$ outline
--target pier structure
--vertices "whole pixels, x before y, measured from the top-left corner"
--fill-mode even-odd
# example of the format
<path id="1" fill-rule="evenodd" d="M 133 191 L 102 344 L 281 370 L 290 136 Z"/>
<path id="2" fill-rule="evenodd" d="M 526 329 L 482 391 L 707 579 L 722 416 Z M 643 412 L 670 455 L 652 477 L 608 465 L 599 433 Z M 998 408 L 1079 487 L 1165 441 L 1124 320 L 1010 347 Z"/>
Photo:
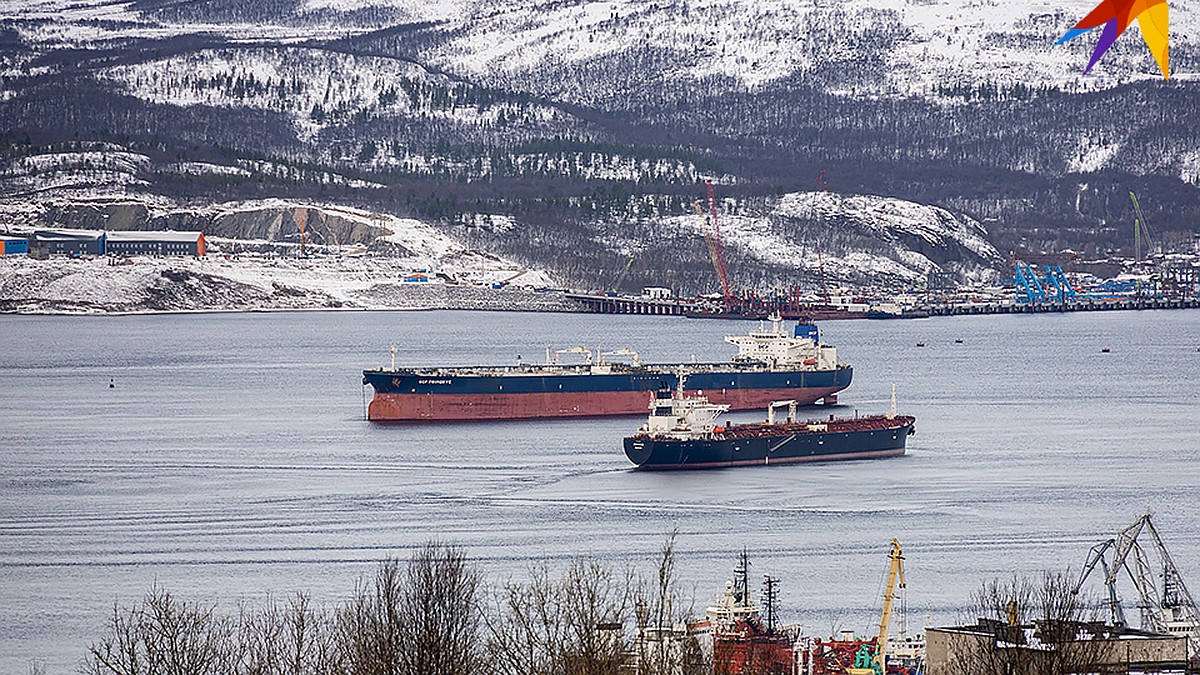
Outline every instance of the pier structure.
<path id="1" fill-rule="evenodd" d="M 566 293 L 565 297 L 581 304 L 587 312 L 610 314 L 673 315 L 681 316 L 700 311 L 702 306 L 696 301 L 678 298 L 666 298 L 658 297 L 571 293 Z"/>
<path id="2" fill-rule="evenodd" d="M 927 308 L 931 316 L 946 316 L 1000 314 L 1062 313 L 1069 312 L 1169 309 L 1193 309 L 1200 308 L 1200 299 L 1194 298 L 1183 299 L 1135 297 L 1126 299 L 1112 300 L 1087 300 L 1068 302 L 1011 303 L 997 302 L 988 302 L 953 304 L 935 304 Z"/>

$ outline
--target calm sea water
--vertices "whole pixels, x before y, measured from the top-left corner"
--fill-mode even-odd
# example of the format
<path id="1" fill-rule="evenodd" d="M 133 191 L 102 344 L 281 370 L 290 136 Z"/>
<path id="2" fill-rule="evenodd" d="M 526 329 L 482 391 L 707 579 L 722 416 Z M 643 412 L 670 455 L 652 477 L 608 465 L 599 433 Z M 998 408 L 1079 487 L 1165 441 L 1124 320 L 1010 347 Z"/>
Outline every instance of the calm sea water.
<path id="1" fill-rule="evenodd" d="M 894 382 L 902 410 L 919 418 L 908 456 L 899 459 L 677 473 L 634 473 L 621 452 L 620 440 L 640 423 L 638 418 L 385 427 L 365 423 L 359 370 L 386 363 L 388 343 L 397 342 L 399 364 L 503 363 L 543 358 L 544 346 L 635 347 L 650 361 L 725 359 L 733 352 L 721 339 L 754 324 L 657 317 L 441 312 L 221 314 L 85 318 L 1 316 L 0 326 L 0 673 L 21 673 L 38 660 L 55 672 L 70 672 L 103 629 L 114 602 L 129 606 L 156 583 L 184 597 L 234 611 L 236 603 L 305 590 L 321 603 L 338 603 L 384 556 L 401 555 L 432 539 L 461 544 L 492 581 L 522 575 L 532 562 L 592 555 L 618 566 L 630 562 L 647 571 L 667 534 L 677 529 L 683 587 L 701 609 L 723 586 L 738 550 L 749 548 L 755 572 L 782 577 L 780 617 L 823 635 L 838 627 L 865 630 L 876 620 L 889 541 L 896 536 L 906 548 L 910 623 L 951 621 L 983 580 L 1081 565 L 1089 548 L 1151 510 L 1194 592 L 1200 585 L 1200 311 L 826 322 L 823 334 L 856 369 L 854 385 L 842 395 L 842 413 L 886 411 Z"/>

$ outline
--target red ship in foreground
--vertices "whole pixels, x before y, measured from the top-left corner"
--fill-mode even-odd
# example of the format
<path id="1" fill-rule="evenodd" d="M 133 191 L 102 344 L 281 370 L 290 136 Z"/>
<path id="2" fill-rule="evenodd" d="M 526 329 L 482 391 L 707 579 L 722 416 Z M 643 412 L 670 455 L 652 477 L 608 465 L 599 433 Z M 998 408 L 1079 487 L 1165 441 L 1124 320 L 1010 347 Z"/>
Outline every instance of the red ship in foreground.
<path id="1" fill-rule="evenodd" d="M 747 552 L 740 555 L 733 580 L 726 582 L 726 590 L 716 604 L 707 608 L 706 620 L 691 627 L 699 634 L 710 633 L 715 675 L 797 675 L 799 671 L 795 647 L 800 631 L 798 626 L 778 626 L 776 618 L 777 580 L 765 576 L 762 596 L 763 606 L 762 611 L 755 601 L 749 583 L 749 562 Z"/>
<path id="2" fill-rule="evenodd" d="M 726 582 L 726 590 L 717 603 L 706 610 L 706 619 L 691 626 L 694 635 L 710 637 L 715 675 L 884 675 L 916 675 L 924 672 L 924 640 L 909 638 L 903 624 L 899 636 L 890 635 L 893 604 L 899 591 L 905 588 L 903 565 L 904 556 L 898 541 L 892 539 L 879 634 L 873 638 L 858 638 L 849 630 L 837 639 L 825 640 L 803 636 L 798 624 L 779 625 L 776 616 L 778 579 L 764 574 L 761 612 L 749 585 L 749 561 L 745 550 L 740 556 L 733 580 Z"/>

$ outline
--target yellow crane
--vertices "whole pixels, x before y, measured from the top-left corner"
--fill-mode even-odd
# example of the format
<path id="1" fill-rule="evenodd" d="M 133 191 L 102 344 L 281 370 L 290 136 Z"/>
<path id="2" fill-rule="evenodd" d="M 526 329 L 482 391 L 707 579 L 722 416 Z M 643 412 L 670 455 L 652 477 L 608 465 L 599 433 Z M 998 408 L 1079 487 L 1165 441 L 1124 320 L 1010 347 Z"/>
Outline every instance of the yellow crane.
<path id="1" fill-rule="evenodd" d="M 886 657 L 890 624 L 893 605 L 896 595 L 896 589 L 906 589 L 903 563 L 904 557 L 899 541 L 893 538 L 891 545 L 889 572 L 884 594 L 884 603 L 881 618 L 879 635 L 877 639 L 878 647 L 876 658 L 880 673 L 886 673 Z"/>
<path id="2" fill-rule="evenodd" d="M 897 590 L 906 588 L 903 564 L 904 557 L 899 541 L 893 538 L 889 555 L 889 570 L 884 593 L 884 601 L 874 657 L 863 663 L 858 661 L 853 668 L 846 668 L 847 675 L 885 675 L 888 639 L 893 607 Z M 873 667 L 865 667 L 868 663 Z"/>

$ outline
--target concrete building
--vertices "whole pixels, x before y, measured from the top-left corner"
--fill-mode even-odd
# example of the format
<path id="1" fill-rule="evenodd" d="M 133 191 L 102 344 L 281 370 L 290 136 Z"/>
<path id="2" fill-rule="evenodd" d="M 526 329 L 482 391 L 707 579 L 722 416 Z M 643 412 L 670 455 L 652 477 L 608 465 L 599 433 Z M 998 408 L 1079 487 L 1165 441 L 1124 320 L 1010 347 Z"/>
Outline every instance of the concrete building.
<path id="1" fill-rule="evenodd" d="M 206 253 L 206 243 L 203 233 L 190 231 L 109 231 L 107 235 L 106 252 L 113 255 L 192 256 L 203 257 Z"/>
<path id="2" fill-rule="evenodd" d="M 1094 622 L 1056 622 L 1052 625 L 1036 622 L 1025 625 L 1012 625 L 997 621 L 982 620 L 977 625 L 968 626 L 926 628 L 927 675 L 952 675 L 963 672 L 961 664 L 992 658 L 1009 666 L 1003 669 L 1016 675 L 1046 672 L 1050 652 L 1069 649 L 1086 656 L 1080 660 L 1093 662 L 1085 668 L 1086 672 L 1117 673 L 1184 672 L 1188 664 L 1186 637 L 1155 633 Z M 1065 640 L 1053 640 L 1052 634 L 1071 636 Z M 991 672 L 995 670 L 981 667 L 979 672 Z"/>

